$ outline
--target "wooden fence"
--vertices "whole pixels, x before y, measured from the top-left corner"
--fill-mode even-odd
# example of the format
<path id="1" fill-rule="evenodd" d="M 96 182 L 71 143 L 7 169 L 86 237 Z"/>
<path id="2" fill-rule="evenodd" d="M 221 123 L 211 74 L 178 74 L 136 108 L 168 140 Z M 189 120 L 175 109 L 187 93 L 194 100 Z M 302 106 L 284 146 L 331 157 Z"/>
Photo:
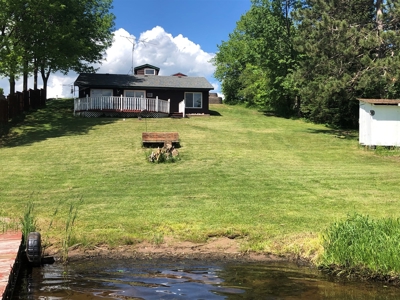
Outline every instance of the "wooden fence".
<path id="1" fill-rule="evenodd" d="M 32 109 L 40 108 L 45 106 L 46 102 L 45 93 L 43 89 L 39 89 L 35 90 L 30 89 L 29 91 L 17 92 L 13 95 L 9 95 L 6 99 L 0 99 L 0 125 L 7 125 L 10 119 L 12 119 L 20 115 L 25 111 Z"/>

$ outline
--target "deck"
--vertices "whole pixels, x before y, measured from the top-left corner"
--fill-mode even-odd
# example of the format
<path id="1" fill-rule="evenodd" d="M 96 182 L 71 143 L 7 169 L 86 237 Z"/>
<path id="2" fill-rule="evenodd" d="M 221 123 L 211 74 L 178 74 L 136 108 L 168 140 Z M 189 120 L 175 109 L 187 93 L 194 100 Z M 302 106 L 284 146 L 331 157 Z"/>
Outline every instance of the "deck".
<path id="1" fill-rule="evenodd" d="M 13 290 L 13 285 L 15 284 L 18 274 L 20 263 L 18 256 L 20 249 L 22 234 L 19 232 L 8 232 L 0 234 L 0 293 L 1 299 L 11 299 L 12 294 Z"/>
<path id="2" fill-rule="evenodd" d="M 148 98 L 126 97 L 103 96 L 101 97 L 93 97 L 79 98 L 74 100 L 74 115 L 80 116 L 91 117 L 109 116 L 110 117 L 167 117 L 170 113 L 170 100 L 164 100 L 157 98 Z"/>

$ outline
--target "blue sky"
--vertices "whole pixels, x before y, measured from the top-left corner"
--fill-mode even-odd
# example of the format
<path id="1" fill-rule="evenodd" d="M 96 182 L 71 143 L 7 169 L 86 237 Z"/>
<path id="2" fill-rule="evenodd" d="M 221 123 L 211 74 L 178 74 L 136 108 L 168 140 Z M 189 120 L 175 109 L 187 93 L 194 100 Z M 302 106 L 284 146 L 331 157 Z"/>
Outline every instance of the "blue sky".
<path id="1" fill-rule="evenodd" d="M 113 45 L 106 52 L 103 63 L 97 66 L 99 73 L 129 74 L 133 67 L 146 63 L 154 65 L 160 68 L 160 75 L 171 75 L 180 71 L 189 76 L 197 76 L 206 77 L 215 88 L 214 92 L 220 93 L 220 84 L 213 76 L 215 68 L 210 62 L 218 50 L 217 46 L 228 39 L 230 34 L 236 26 L 236 22 L 251 8 L 251 0 L 114 0 L 112 13 L 116 16 Z M 48 97 L 71 97 L 71 87 L 79 74 L 71 73 L 64 75 L 57 73 L 51 75 L 48 84 Z M 0 85 L 7 96 L 9 89 L 8 78 L 0 79 Z M 17 81 L 16 87 L 18 91 L 22 90 L 22 81 Z M 34 81 L 30 79 L 28 84 L 31 89 Z M 41 83 L 39 79 L 39 89 Z"/>
<path id="2" fill-rule="evenodd" d="M 158 25 L 162 27 L 167 32 L 175 36 L 181 34 L 200 46 L 204 51 L 216 53 L 217 49 L 217 44 L 221 44 L 221 40 L 228 40 L 228 34 L 234 30 L 236 23 L 245 12 L 249 10 L 250 6 L 250 0 L 141 0 L 114 0 L 113 4 L 114 8 L 113 12 L 116 16 L 116 28 L 124 28 L 132 34 L 138 36 L 144 31 L 149 30 Z"/>

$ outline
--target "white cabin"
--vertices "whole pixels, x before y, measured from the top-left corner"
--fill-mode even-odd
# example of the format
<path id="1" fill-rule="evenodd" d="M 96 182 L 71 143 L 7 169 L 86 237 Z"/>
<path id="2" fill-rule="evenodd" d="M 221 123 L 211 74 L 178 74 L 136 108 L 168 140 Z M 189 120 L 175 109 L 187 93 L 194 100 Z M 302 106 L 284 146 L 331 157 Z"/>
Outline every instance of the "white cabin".
<path id="1" fill-rule="evenodd" d="M 384 99 L 359 99 L 359 144 L 367 146 L 400 146 L 400 100 Z"/>

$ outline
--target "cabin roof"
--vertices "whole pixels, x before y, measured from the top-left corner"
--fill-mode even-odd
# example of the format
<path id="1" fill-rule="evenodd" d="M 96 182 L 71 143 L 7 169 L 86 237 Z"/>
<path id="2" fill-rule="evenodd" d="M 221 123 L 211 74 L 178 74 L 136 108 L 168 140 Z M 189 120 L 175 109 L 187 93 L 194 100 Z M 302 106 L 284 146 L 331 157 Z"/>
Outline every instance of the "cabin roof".
<path id="1" fill-rule="evenodd" d="M 210 84 L 206 78 L 202 77 L 190 77 L 168 76 L 140 75 L 105 74 L 89 73 L 81 73 L 76 80 L 74 84 L 76 86 L 82 87 L 115 88 L 122 88 L 126 89 L 131 88 L 138 89 L 143 88 L 166 89 L 164 88 L 179 89 L 187 89 L 210 90 L 215 88 Z"/>
<path id="2" fill-rule="evenodd" d="M 138 66 L 134 68 L 135 71 L 139 69 L 148 68 L 154 69 L 158 71 L 161 69 L 157 67 L 149 64 L 144 64 L 139 66 Z"/>

